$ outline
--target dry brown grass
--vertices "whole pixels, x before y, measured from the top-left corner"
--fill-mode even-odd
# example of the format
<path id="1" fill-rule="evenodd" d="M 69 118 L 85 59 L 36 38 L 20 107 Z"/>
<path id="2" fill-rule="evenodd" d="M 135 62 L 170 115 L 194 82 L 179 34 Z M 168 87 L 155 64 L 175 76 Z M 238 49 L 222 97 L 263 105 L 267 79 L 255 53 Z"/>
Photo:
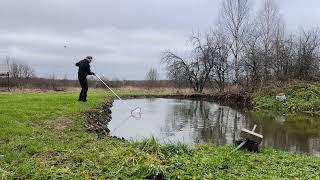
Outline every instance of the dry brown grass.
<path id="1" fill-rule="evenodd" d="M 52 120 L 48 122 L 47 127 L 48 128 L 58 130 L 64 130 L 66 128 L 72 123 L 73 119 L 65 117 L 60 117 L 55 120 Z"/>
<path id="2" fill-rule="evenodd" d="M 150 93 L 159 94 L 176 94 L 181 95 L 181 94 L 185 95 L 194 94 L 195 92 L 193 89 L 189 88 L 167 88 L 163 87 L 157 88 L 149 88 L 141 87 L 125 86 L 127 87 L 116 88 L 112 89 L 116 92 L 128 92 L 138 94 L 146 94 Z M 14 88 L 9 91 L 11 92 L 18 92 L 16 93 L 23 92 L 28 93 L 55 92 L 80 92 L 81 88 L 79 87 L 68 87 L 70 88 L 66 88 L 62 91 L 47 90 L 34 88 L 30 89 L 31 88 Z M 234 86 L 230 86 L 226 87 L 224 92 L 220 92 L 219 89 L 215 88 L 208 88 L 204 89 L 203 93 L 206 94 L 215 94 L 213 95 L 220 94 L 238 94 L 242 92 L 242 90 L 240 87 L 233 85 Z M 89 88 L 89 93 L 92 92 L 107 92 L 110 91 L 106 88 Z M 0 92 L 7 92 L 7 88 L 0 88 Z"/>

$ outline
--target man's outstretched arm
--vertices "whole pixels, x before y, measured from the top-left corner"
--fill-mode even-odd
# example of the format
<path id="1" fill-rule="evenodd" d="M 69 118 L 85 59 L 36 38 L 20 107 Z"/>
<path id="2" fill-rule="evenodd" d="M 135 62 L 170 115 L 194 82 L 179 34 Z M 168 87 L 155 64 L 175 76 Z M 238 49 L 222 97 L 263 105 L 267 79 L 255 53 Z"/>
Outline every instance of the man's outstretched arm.
<path id="1" fill-rule="evenodd" d="M 91 69 L 89 65 L 87 69 L 88 70 L 87 74 L 90 75 L 95 75 L 95 73 L 91 72 Z"/>

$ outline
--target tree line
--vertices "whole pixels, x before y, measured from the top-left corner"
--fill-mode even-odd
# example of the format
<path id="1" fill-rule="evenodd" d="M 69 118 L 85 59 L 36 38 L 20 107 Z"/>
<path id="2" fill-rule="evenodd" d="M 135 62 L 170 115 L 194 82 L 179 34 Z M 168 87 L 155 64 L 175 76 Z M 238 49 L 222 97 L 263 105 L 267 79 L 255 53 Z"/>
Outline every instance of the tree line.
<path id="1" fill-rule="evenodd" d="M 37 77 L 34 68 L 30 65 L 24 62 L 11 60 L 7 56 L 6 60 L 9 67 L 10 83 L 8 84 L 6 78 L 0 78 L 0 90 L 8 87 L 8 86 L 12 89 L 26 89 L 24 88 L 31 89 L 47 90 L 60 91 L 64 91 L 70 88 L 78 88 L 79 84 L 78 80 L 74 79 L 68 79 L 66 75 L 61 79 L 57 78 L 57 75 L 54 73 L 49 74 L 48 77 Z M 170 87 L 175 87 L 175 82 L 170 81 L 166 80 L 159 80 L 159 74 L 156 68 L 150 68 L 146 75 L 145 80 L 127 80 L 109 79 L 102 76 L 101 78 L 112 88 L 129 87 L 146 88 L 151 89 L 149 88 Z M 89 86 L 93 88 L 106 88 L 100 81 L 93 77 L 88 77 L 89 82 Z M 184 87 L 188 87 L 186 84 Z"/>
<path id="2" fill-rule="evenodd" d="M 209 32 L 195 34 L 190 38 L 191 50 L 182 55 L 170 50 L 163 52 L 161 61 L 166 67 L 168 78 L 175 81 L 186 82 L 197 92 L 202 92 L 205 87 L 213 83 L 217 85 L 220 91 L 224 91 L 226 85 L 231 84 L 252 89 L 271 81 L 279 81 L 283 82 L 294 79 L 313 81 L 319 79 L 320 75 L 319 67 L 320 59 L 319 47 L 320 43 L 320 31 L 317 27 L 308 29 L 302 28 L 294 33 L 287 31 L 284 20 L 281 17 L 278 6 L 274 0 L 264 0 L 258 11 L 254 12 L 248 0 L 224 0 L 221 5 L 217 22 Z"/>
<path id="3" fill-rule="evenodd" d="M 28 64 L 26 63 L 16 62 L 12 62 L 9 66 L 10 72 L 10 76 L 13 78 L 24 78 L 29 79 L 33 77 L 35 77 L 35 72 L 33 68 Z"/>

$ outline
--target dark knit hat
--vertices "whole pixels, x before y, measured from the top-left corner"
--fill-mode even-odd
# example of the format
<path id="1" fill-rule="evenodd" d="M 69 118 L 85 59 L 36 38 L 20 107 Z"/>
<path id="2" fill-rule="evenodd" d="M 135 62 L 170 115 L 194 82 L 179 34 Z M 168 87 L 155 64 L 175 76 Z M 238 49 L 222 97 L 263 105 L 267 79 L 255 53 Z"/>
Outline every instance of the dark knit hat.
<path id="1" fill-rule="evenodd" d="M 87 56 L 85 59 L 93 61 L 91 60 L 93 59 L 92 56 Z"/>

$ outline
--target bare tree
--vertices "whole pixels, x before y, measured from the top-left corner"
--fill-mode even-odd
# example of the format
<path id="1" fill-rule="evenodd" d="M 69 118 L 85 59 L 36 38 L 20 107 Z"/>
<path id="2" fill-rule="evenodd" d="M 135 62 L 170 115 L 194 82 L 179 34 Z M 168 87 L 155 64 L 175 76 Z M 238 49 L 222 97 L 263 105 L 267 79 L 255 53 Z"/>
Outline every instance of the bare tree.
<path id="1" fill-rule="evenodd" d="M 287 33 L 277 5 L 274 0 L 265 0 L 254 21 L 249 16 L 249 7 L 248 0 L 224 0 L 222 4 L 221 15 L 220 21 L 214 32 L 203 39 L 198 36 L 192 37 L 193 49 L 188 58 L 179 56 L 170 51 L 165 52 L 162 61 L 167 65 L 168 77 L 181 82 L 188 82 L 196 92 L 201 92 L 209 80 L 216 83 L 222 92 L 226 83 L 230 82 L 228 78 L 233 78 L 238 85 L 243 85 L 242 77 L 245 77 L 246 83 L 246 87 L 253 88 L 264 83 L 272 80 L 281 81 L 287 81 L 291 78 L 306 80 L 320 80 L 320 29 L 316 28 L 315 29 L 303 30 L 296 36 Z M 233 71 L 232 76 L 228 73 Z"/>
<path id="2" fill-rule="evenodd" d="M 14 63 L 11 63 L 10 68 L 11 77 L 14 78 L 19 78 L 20 77 L 19 66 L 16 62 L 12 62 Z"/>
<path id="3" fill-rule="evenodd" d="M 297 55 L 296 69 L 296 73 L 295 73 L 297 78 L 306 80 L 314 77 L 311 77 L 319 73 L 319 56 L 320 36 L 320 31 L 317 27 L 317 29 L 312 29 L 308 31 L 304 30 L 301 31 L 298 44 Z"/>
<path id="4" fill-rule="evenodd" d="M 68 85 L 68 78 L 67 74 L 65 74 L 62 80 L 63 88 L 66 89 Z"/>
<path id="5" fill-rule="evenodd" d="M 278 8 L 276 4 L 273 0 L 264 0 L 264 2 L 263 6 L 258 15 L 258 23 L 259 21 L 258 27 L 261 34 L 261 44 L 263 51 L 263 80 L 266 81 L 271 79 L 271 68 L 272 64 L 271 49 L 273 44 L 274 38 L 275 36 L 276 38 L 278 23 L 279 25 L 281 20 Z"/>
<path id="6" fill-rule="evenodd" d="M 49 75 L 49 80 L 50 84 L 49 82 L 50 87 L 49 88 L 51 87 L 52 90 L 56 90 L 58 85 L 57 84 L 56 77 L 55 73 L 53 73 Z"/>
<path id="7" fill-rule="evenodd" d="M 284 81 L 288 80 L 290 75 L 292 75 L 292 74 L 289 69 L 293 69 L 293 62 L 294 52 L 293 47 L 294 49 L 294 44 L 292 36 L 286 37 L 285 36 L 284 25 L 283 25 L 279 23 L 277 26 L 277 30 L 275 36 L 272 47 L 272 56 L 273 54 L 272 61 L 272 65 L 273 75 L 276 80 Z"/>
<path id="8" fill-rule="evenodd" d="M 25 63 L 13 62 L 12 62 L 10 66 L 10 69 L 11 77 L 16 78 L 30 78 L 34 76 L 35 75 L 34 70 L 31 66 Z"/>
<path id="9" fill-rule="evenodd" d="M 218 86 L 220 91 L 224 91 L 225 84 L 230 70 L 230 65 L 228 61 L 229 53 L 230 52 L 229 45 L 227 41 L 227 37 L 220 31 L 218 31 L 214 33 L 208 38 L 208 50 L 210 54 L 210 58 L 213 62 L 213 67 L 212 71 L 210 75 L 211 80 L 213 80 Z"/>
<path id="10" fill-rule="evenodd" d="M 163 53 L 162 61 L 166 66 L 168 73 L 169 79 L 174 80 L 185 81 L 189 83 L 195 91 L 201 93 L 208 82 L 210 78 L 210 74 L 213 67 L 213 61 L 208 50 L 209 47 L 207 39 L 204 44 L 199 36 L 194 36 L 190 39 L 192 39 L 193 50 L 190 54 L 190 57 L 187 59 L 181 57 L 170 51 L 167 51 Z"/>
<path id="11" fill-rule="evenodd" d="M 29 79 L 30 78 L 34 76 L 35 74 L 34 75 L 34 70 L 30 65 L 26 64 L 20 64 L 21 77 Z"/>
<path id="12" fill-rule="evenodd" d="M 259 47 L 259 38 L 261 38 L 261 36 L 255 27 L 255 22 L 253 22 L 253 24 L 249 27 L 252 27 L 248 32 L 247 36 L 245 40 L 245 50 L 243 60 L 243 64 L 246 74 L 246 79 L 247 85 L 248 87 L 249 83 L 255 86 L 261 81 L 261 73 L 262 69 L 261 58 L 261 50 Z"/>
<path id="13" fill-rule="evenodd" d="M 147 86 L 150 88 L 152 88 L 156 86 L 157 82 L 159 79 L 159 75 L 156 69 L 154 68 L 149 68 L 151 69 L 147 72 L 146 76 Z"/>
<path id="14" fill-rule="evenodd" d="M 220 23 L 225 29 L 227 33 L 228 32 L 231 43 L 230 44 L 230 49 L 233 56 L 233 62 L 235 77 L 236 82 L 240 81 L 239 80 L 240 72 L 240 63 L 241 55 L 243 48 L 243 38 L 246 32 L 246 25 L 249 20 L 249 12 L 250 10 L 248 0 L 224 0 L 222 4 L 222 9 Z"/>

